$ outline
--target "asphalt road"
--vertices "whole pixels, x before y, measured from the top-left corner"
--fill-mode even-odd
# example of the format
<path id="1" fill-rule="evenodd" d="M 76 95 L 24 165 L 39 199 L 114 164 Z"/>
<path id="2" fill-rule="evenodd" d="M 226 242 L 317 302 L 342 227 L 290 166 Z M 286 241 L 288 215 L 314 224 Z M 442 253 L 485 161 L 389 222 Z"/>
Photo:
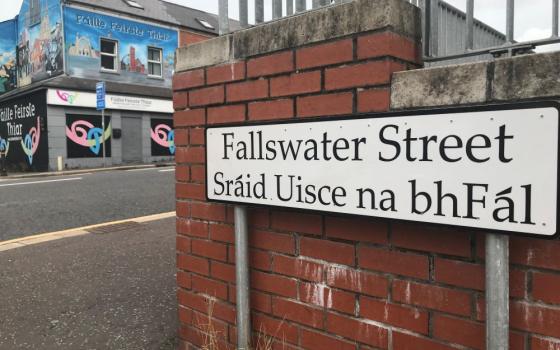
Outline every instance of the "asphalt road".
<path id="1" fill-rule="evenodd" d="M 175 218 L 170 218 L 141 224 L 123 231 L 100 234 L 92 234 L 42 243 L 0 252 L 0 350 L 27 349 L 53 350 L 57 349 L 173 350 L 176 345 L 177 316 L 175 264 Z"/>
<path id="2" fill-rule="evenodd" d="M 172 211 L 175 209 L 174 193 L 174 168 L 150 168 L 134 170 L 101 172 L 71 176 L 29 178 L 0 180 L 0 241 L 8 240 L 32 235 L 118 220 Z"/>

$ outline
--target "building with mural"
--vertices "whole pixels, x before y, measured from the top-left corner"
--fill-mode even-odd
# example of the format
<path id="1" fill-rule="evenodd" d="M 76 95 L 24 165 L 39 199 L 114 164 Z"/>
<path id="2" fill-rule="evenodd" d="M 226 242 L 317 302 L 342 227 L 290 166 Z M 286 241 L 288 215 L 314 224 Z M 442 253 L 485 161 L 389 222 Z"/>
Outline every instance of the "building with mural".
<path id="1" fill-rule="evenodd" d="M 62 156 L 64 166 L 70 168 L 102 165 L 104 153 L 106 164 L 115 164 L 172 160 L 175 152 L 172 115 L 173 109 L 171 90 L 175 51 L 178 47 L 217 35 L 217 16 L 160 0 L 24 0 L 18 17 L 0 24 L 0 146 L 6 150 L 9 167 L 21 170 L 43 171 L 56 169 Z M 106 83 L 107 91 L 104 124 L 96 107 L 95 84 L 102 81 Z"/>

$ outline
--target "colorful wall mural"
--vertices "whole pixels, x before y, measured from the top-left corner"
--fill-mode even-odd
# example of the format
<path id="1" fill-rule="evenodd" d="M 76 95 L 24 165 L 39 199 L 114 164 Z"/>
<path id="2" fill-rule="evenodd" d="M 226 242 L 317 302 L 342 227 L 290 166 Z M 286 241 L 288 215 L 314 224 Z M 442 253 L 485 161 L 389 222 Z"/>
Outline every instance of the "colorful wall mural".
<path id="1" fill-rule="evenodd" d="M 67 158 L 99 158 L 103 157 L 103 138 L 105 141 L 106 152 L 105 153 L 106 157 L 111 157 L 111 143 L 112 129 L 110 116 L 105 116 L 105 130 L 102 129 L 102 121 L 100 116 L 70 115 L 66 115 Z"/>
<path id="2" fill-rule="evenodd" d="M 20 98 L 4 102 L 0 106 L 0 146 L 7 154 L 7 162 L 10 167 L 19 170 L 48 171 L 48 160 L 47 113 L 46 95 L 45 91 L 43 91 Z"/>
<path id="3" fill-rule="evenodd" d="M 157 119 L 153 118 L 151 121 L 151 156 L 171 156 L 175 154 L 175 146 L 174 137 L 173 120 L 169 119 Z"/>
<path id="4" fill-rule="evenodd" d="M 17 86 L 16 51 L 17 25 L 16 19 L 0 23 L 0 94 L 4 93 L 13 89 Z"/>
<path id="5" fill-rule="evenodd" d="M 178 31 L 161 27 L 70 7 L 64 7 L 64 25 L 66 49 L 67 73 L 72 76 L 85 77 L 92 79 L 110 80 L 138 84 L 170 87 L 174 63 L 174 53 L 178 45 Z M 117 74 L 101 72 L 101 38 L 118 41 Z M 162 49 L 162 75 L 160 79 L 148 77 L 148 47 Z"/>
<path id="6" fill-rule="evenodd" d="M 63 65 L 63 45 L 62 20 L 59 0 L 24 0 L 22 4 L 18 18 L 17 61 L 18 85 L 24 86 L 62 73 L 64 69 Z"/>

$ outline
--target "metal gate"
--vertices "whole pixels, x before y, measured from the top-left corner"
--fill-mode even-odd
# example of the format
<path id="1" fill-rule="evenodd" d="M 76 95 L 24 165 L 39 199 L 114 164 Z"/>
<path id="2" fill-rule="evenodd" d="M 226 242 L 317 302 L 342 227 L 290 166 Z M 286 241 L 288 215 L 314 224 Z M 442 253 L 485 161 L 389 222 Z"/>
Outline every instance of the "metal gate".
<path id="1" fill-rule="evenodd" d="M 122 158 L 123 162 L 129 163 L 136 162 L 142 162 L 142 119 L 137 117 L 122 117 Z"/>

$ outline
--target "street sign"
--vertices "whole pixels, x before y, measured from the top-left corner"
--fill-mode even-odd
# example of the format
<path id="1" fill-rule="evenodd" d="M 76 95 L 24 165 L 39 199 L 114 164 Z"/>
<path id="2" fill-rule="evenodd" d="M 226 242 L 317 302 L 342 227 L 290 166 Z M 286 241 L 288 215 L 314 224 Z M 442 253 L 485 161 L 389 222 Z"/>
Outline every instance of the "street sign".
<path id="1" fill-rule="evenodd" d="M 97 107 L 96 105 L 97 110 L 104 110 L 106 107 L 105 99 L 106 95 L 106 91 L 105 82 L 98 82 L 96 85 L 96 95 Z"/>
<path id="2" fill-rule="evenodd" d="M 207 196 L 210 201 L 263 205 L 442 224 L 551 237 L 557 232 L 558 151 L 559 107 L 554 103 L 509 106 L 394 113 L 315 120 L 301 120 L 272 124 L 209 127 L 206 131 Z"/>

